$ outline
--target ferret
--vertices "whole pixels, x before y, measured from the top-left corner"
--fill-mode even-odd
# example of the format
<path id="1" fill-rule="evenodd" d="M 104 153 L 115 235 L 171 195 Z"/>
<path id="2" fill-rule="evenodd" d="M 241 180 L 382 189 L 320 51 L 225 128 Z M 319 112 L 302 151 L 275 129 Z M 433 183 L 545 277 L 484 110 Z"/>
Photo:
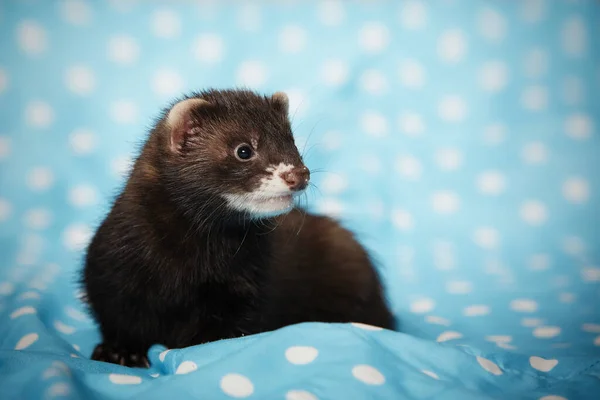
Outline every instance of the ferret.
<path id="1" fill-rule="evenodd" d="M 147 350 L 155 344 L 178 348 L 269 331 L 303 322 L 347 323 L 357 322 L 394 330 L 395 322 L 387 304 L 380 278 L 370 256 L 349 231 L 330 218 L 310 214 L 296 205 L 296 199 L 307 187 L 311 176 L 295 144 L 288 116 L 288 98 L 282 91 L 266 96 L 250 90 L 219 90 L 211 89 L 185 96 L 163 112 L 149 133 L 125 185 L 87 247 L 81 281 L 91 315 L 99 326 L 103 341 L 95 347 L 91 359 L 135 367 L 148 367 Z"/>

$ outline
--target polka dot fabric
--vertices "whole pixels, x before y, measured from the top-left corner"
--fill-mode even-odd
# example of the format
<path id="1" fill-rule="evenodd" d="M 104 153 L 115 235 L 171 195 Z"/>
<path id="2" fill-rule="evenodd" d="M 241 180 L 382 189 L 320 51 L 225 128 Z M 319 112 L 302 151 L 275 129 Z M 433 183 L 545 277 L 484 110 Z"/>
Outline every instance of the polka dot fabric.
<path id="1" fill-rule="evenodd" d="M 600 7 L 596 1 L 471 1 L 461 0 L 378 2 L 234 2 L 48 1 L 32 0 L 0 3 L 0 347 L 2 398 L 173 398 L 322 400 L 327 399 L 597 399 L 600 392 L 600 137 Z M 402 334 L 362 324 L 301 324 L 269 333 L 183 349 L 151 348 L 149 371 L 88 361 L 99 334 L 80 302 L 82 294 L 75 283 L 85 247 L 131 166 L 131 157 L 158 112 L 182 92 L 209 87 L 247 86 L 264 92 L 287 91 L 297 141 L 319 189 L 307 193 L 312 211 L 338 217 L 375 255 Z"/>

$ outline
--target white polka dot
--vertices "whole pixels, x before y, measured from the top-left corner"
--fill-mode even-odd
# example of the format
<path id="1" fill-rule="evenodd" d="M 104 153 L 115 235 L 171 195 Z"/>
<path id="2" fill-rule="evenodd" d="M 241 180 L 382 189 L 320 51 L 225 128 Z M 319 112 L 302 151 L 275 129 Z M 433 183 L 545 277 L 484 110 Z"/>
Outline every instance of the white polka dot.
<path id="1" fill-rule="evenodd" d="M 434 324 L 440 325 L 447 326 L 451 325 L 451 322 L 447 319 L 442 317 L 434 316 L 426 316 L 425 319 L 425 321 L 429 323 Z"/>
<path id="2" fill-rule="evenodd" d="M 22 350 L 29 347 L 30 346 L 35 342 L 38 340 L 39 336 L 37 333 L 31 333 L 22 337 L 17 343 L 15 347 L 15 350 Z"/>
<path id="3" fill-rule="evenodd" d="M 8 76 L 5 70 L 1 68 L 0 69 L 0 94 L 6 91 L 9 81 Z"/>
<path id="4" fill-rule="evenodd" d="M 34 21 L 30 20 L 24 20 L 17 26 L 17 39 L 20 49 L 25 53 L 29 55 L 38 55 L 44 52 L 47 48 L 47 35 L 45 30 L 41 25 Z"/>
<path id="5" fill-rule="evenodd" d="M 343 84 L 347 81 L 349 73 L 347 63 L 341 60 L 332 59 L 325 61 L 321 68 L 321 78 L 326 85 L 333 86 L 339 86 Z"/>
<path id="6" fill-rule="evenodd" d="M 499 92 L 506 87 L 508 79 L 508 69 L 505 63 L 500 61 L 494 61 L 492 62 L 488 62 L 483 65 L 479 73 L 479 86 L 485 91 L 493 93 Z"/>
<path id="7" fill-rule="evenodd" d="M 555 395 L 547 395 L 540 398 L 538 399 L 541 400 L 569 400 L 566 398 L 561 396 Z"/>
<path id="8" fill-rule="evenodd" d="M 409 59 L 404 61 L 400 64 L 399 71 L 399 75 L 401 84 L 406 87 L 411 88 L 418 88 L 422 87 L 425 83 L 426 78 L 424 69 L 418 61 Z"/>
<path id="9" fill-rule="evenodd" d="M 582 239 L 576 236 L 568 236 L 563 239 L 562 243 L 562 247 L 565 252 L 573 256 L 582 255 L 585 251 L 585 245 Z"/>
<path id="10" fill-rule="evenodd" d="M 316 348 L 309 346 L 295 346 L 288 348 L 285 352 L 285 357 L 290 363 L 298 365 L 302 365 L 310 363 L 314 361 L 318 355 L 318 351 Z"/>
<path id="11" fill-rule="evenodd" d="M 529 362 L 532 367 L 537 370 L 544 372 L 548 372 L 552 370 L 557 364 L 558 366 L 558 360 L 554 359 L 545 359 L 541 357 L 533 356 L 529 358 Z"/>
<path id="12" fill-rule="evenodd" d="M 414 225 L 413 218 L 411 213 L 405 210 L 399 209 L 395 209 L 397 210 L 393 210 L 391 218 L 393 223 L 395 227 L 402 231 L 407 231 L 412 229 Z"/>
<path id="13" fill-rule="evenodd" d="M 549 58 L 547 51 L 543 49 L 539 48 L 533 48 L 526 54 L 523 62 L 524 66 L 524 72 L 527 77 L 534 78 L 538 78 L 546 74 L 548 70 Z"/>
<path id="14" fill-rule="evenodd" d="M 80 224 L 74 224 L 67 227 L 63 233 L 62 237 L 63 243 L 69 250 L 74 251 L 80 251 L 84 249 L 88 244 L 92 237 L 93 233 L 90 228 L 86 225 Z"/>
<path id="15" fill-rule="evenodd" d="M 223 40 L 220 35 L 209 33 L 208 34 L 204 34 L 196 38 L 193 45 L 193 53 L 196 59 L 201 63 L 212 64 L 220 62 L 223 59 L 225 48 Z M 265 73 L 263 65 L 256 61 L 247 61 L 242 64 L 238 70 L 238 80 L 243 80 L 242 84 L 247 80 L 251 82 L 254 82 L 258 80 L 265 79 Z M 260 84 L 264 83 L 262 80 Z"/>
<path id="16" fill-rule="evenodd" d="M 290 114 L 295 117 L 303 116 L 306 112 L 309 106 L 309 101 L 305 93 L 302 89 L 292 88 L 284 90 L 288 97 Z"/>
<path id="17" fill-rule="evenodd" d="M 238 11 L 236 21 L 241 30 L 252 32 L 256 31 L 261 28 L 262 20 L 260 9 L 256 4 L 246 3 L 241 3 Z"/>
<path id="18" fill-rule="evenodd" d="M 68 194 L 69 203 L 78 207 L 83 207 L 92 205 L 96 203 L 98 198 L 97 191 L 93 186 L 84 184 L 74 187 L 69 190 L 69 196 Z"/>
<path id="19" fill-rule="evenodd" d="M 489 372 L 494 375 L 502 375 L 502 370 L 493 362 L 485 358 L 478 356 L 476 357 L 477 361 L 483 369 Z"/>
<path id="20" fill-rule="evenodd" d="M 402 133 L 406 135 L 411 137 L 418 136 L 424 133 L 425 129 L 425 125 L 423 119 L 419 114 L 412 112 L 403 112 L 399 117 L 398 122 L 399 128 Z"/>
<path id="21" fill-rule="evenodd" d="M 540 271 L 547 270 L 550 266 L 550 257 L 546 254 L 535 254 L 530 256 L 528 260 L 528 266 L 530 270 L 536 271 Z"/>
<path id="22" fill-rule="evenodd" d="M 546 162 L 548 157 L 548 151 L 544 143 L 540 142 L 532 142 L 524 145 L 522 151 L 521 155 L 524 161 L 529 164 L 541 164 Z"/>
<path id="23" fill-rule="evenodd" d="M 452 122 L 456 123 L 461 122 L 466 118 L 468 113 L 468 109 L 467 105 L 461 97 L 455 96 L 446 96 L 439 102 L 438 107 L 438 114 L 442 120 L 448 122 Z"/>
<path id="24" fill-rule="evenodd" d="M 564 79 L 562 88 L 563 96 L 565 103 L 572 105 L 578 105 L 583 102 L 584 94 L 584 86 L 581 79 L 576 76 L 569 76 Z"/>
<path id="25" fill-rule="evenodd" d="M 358 41 L 359 45 L 366 53 L 373 54 L 381 53 L 387 48 L 389 41 L 389 30 L 385 25 L 379 22 L 368 22 L 360 29 Z"/>
<path id="26" fill-rule="evenodd" d="M 318 398 L 314 395 L 309 392 L 301 390 L 291 390 L 286 393 L 286 395 L 285 400 L 318 400 Z"/>
<path id="27" fill-rule="evenodd" d="M 121 178 L 126 177 L 129 173 L 133 165 L 133 161 L 130 156 L 120 156 L 112 160 L 111 165 L 111 169 L 114 175 Z"/>
<path id="28" fill-rule="evenodd" d="M 492 9 L 486 9 L 478 13 L 477 20 L 478 30 L 484 38 L 490 41 L 497 42 L 502 40 L 506 34 L 506 22 L 504 16 L 497 11 Z"/>
<path id="29" fill-rule="evenodd" d="M 431 197 L 431 204 L 434 211 L 439 214 L 452 214 L 458 211 L 460 204 L 460 199 L 456 193 L 449 191 L 438 191 L 433 193 Z"/>
<path id="30" fill-rule="evenodd" d="M 538 307 L 538 303 L 533 300 L 527 299 L 516 299 L 512 301 L 511 300 L 510 307 L 513 311 L 522 312 L 533 312 L 537 311 Z"/>
<path id="31" fill-rule="evenodd" d="M 506 126 L 499 124 L 492 124 L 494 125 L 489 125 L 484 128 L 483 137 L 485 144 L 490 145 L 497 145 L 504 141 L 506 134 Z"/>
<path id="32" fill-rule="evenodd" d="M 341 133 L 338 131 L 329 131 L 324 134 L 322 138 L 322 142 L 324 149 L 331 151 L 337 149 L 341 146 L 343 138 Z"/>
<path id="33" fill-rule="evenodd" d="M 464 336 L 460 333 L 455 331 L 446 331 L 442 333 L 437 337 L 436 341 L 440 343 L 442 343 L 451 340 L 459 339 L 463 337 Z"/>
<path id="34" fill-rule="evenodd" d="M 40 294 L 36 292 L 30 291 L 29 291 L 21 294 L 19 297 L 20 300 L 33 299 L 40 299 Z"/>
<path id="35" fill-rule="evenodd" d="M 87 315 L 81 311 L 74 308 L 70 306 L 66 306 L 68 307 L 65 307 L 65 312 L 69 317 L 78 321 L 85 322 L 89 321 L 89 319 Z"/>
<path id="36" fill-rule="evenodd" d="M 64 397 L 69 395 L 70 393 L 70 387 L 67 383 L 63 382 L 58 382 L 53 384 L 46 390 L 47 398 Z"/>
<path id="37" fill-rule="evenodd" d="M 238 398 L 242 398 L 250 396 L 254 391 L 254 387 L 251 381 L 246 377 L 242 375 L 238 374 L 231 373 L 223 376 L 220 382 L 220 386 L 223 392 L 228 395 L 232 397 Z"/>
<path id="38" fill-rule="evenodd" d="M 110 115 L 113 121 L 122 124 L 132 124 L 136 122 L 138 117 L 138 110 L 137 105 L 133 102 L 129 100 L 118 100 L 110 104 Z"/>
<path id="39" fill-rule="evenodd" d="M 361 127 L 366 134 L 373 137 L 380 138 L 388 135 L 389 129 L 389 125 L 387 120 L 384 115 L 378 112 L 374 111 L 366 111 L 360 116 L 360 121 Z"/>
<path id="40" fill-rule="evenodd" d="M 364 364 L 360 365 L 356 365 L 352 370 L 352 375 L 358 380 L 366 384 L 371 385 L 381 385 L 385 383 L 385 377 L 379 370 L 369 365 Z"/>
<path id="41" fill-rule="evenodd" d="M 586 267 L 581 270 L 581 276 L 583 281 L 588 282 L 600 282 L 600 268 L 596 267 Z"/>
<path id="42" fill-rule="evenodd" d="M 516 350 L 517 348 L 517 347 L 508 343 L 499 342 L 495 344 L 501 348 L 508 350 Z"/>
<path id="43" fill-rule="evenodd" d="M 483 316 L 488 315 L 490 312 L 490 307 L 486 305 L 470 305 L 472 306 L 465 307 L 463 310 L 463 315 L 468 317 Z"/>
<path id="44" fill-rule="evenodd" d="M 592 135 L 593 129 L 593 122 L 591 118 L 587 115 L 582 113 L 576 113 L 569 116 L 565 121 L 564 129 L 566 133 L 570 138 L 578 140 L 582 140 L 587 139 Z"/>
<path id="45" fill-rule="evenodd" d="M 152 30 L 155 36 L 162 38 L 173 38 L 178 37 L 181 33 L 181 23 L 179 15 L 173 11 L 168 9 L 162 9 L 156 11 L 152 14 L 151 21 Z"/>
<path id="46" fill-rule="evenodd" d="M 431 371 L 427 370 L 421 370 L 421 372 L 430 377 L 434 379 L 438 380 L 440 379 L 438 375 L 435 373 Z"/>
<path id="47" fill-rule="evenodd" d="M 329 194 L 335 194 L 339 193 L 343 191 L 347 188 L 348 184 L 348 179 L 344 175 L 333 173 L 326 173 L 324 177 L 323 177 L 319 186 L 323 191 Z"/>
<path id="48" fill-rule="evenodd" d="M 463 158 L 462 154 L 460 150 L 456 148 L 443 148 L 436 151 L 435 156 L 435 160 L 440 169 L 447 171 L 453 171 L 459 169 L 462 163 Z"/>
<path id="49" fill-rule="evenodd" d="M 339 200 L 332 198 L 323 198 L 317 205 L 317 210 L 321 213 L 333 217 L 337 217 L 341 216 L 344 210 L 344 206 Z"/>
<path id="50" fill-rule="evenodd" d="M 410 1 L 406 2 L 403 2 L 400 11 L 400 23 L 404 29 L 413 30 L 417 30 L 423 28 L 427 23 L 427 10 L 424 3 L 416 1 Z"/>
<path id="51" fill-rule="evenodd" d="M 520 215 L 523 220 L 528 224 L 537 226 L 543 224 L 547 219 L 547 213 L 546 208 L 544 204 L 538 201 L 530 200 L 523 203 L 520 208 Z"/>
<path id="52" fill-rule="evenodd" d="M 600 333 L 600 324 L 588 323 L 584 323 L 581 328 L 583 331 L 593 333 Z"/>
<path id="53" fill-rule="evenodd" d="M 183 361 L 177 368 L 175 374 L 187 374 L 189 373 L 197 370 L 197 364 L 191 361 Z"/>
<path id="54" fill-rule="evenodd" d="M 377 326 L 361 323 L 352 322 L 351 325 L 358 328 L 369 331 L 379 331 L 384 329 L 382 328 Z"/>
<path id="55" fill-rule="evenodd" d="M 319 2 L 317 10 L 318 17 L 322 24 L 328 26 L 337 26 L 341 24 L 345 18 L 345 10 L 343 6 L 343 2 L 340 0 L 327 0 Z"/>
<path id="56" fill-rule="evenodd" d="M 91 131 L 87 129 L 77 129 L 72 132 L 69 137 L 69 143 L 72 150 L 75 154 L 81 155 L 91 153 L 95 147 L 96 141 L 95 134 Z"/>
<path id="57" fill-rule="evenodd" d="M 54 120 L 54 110 L 48 103 L 41 101 L 36 100 L 28 103 L 25 109 L 25 119 L 27 124 L 35 128 L 46 128 L 52 124 Z"/>
<path id="58" fill-rule="evenodd" d="M 388 83 L 386 77 L 379 70 L 371 69 L 364 72 L 359 79 L 359 83 L 363 90 L 370 94 L 376 95 L 380 95 L 387 91 Z"/>
<path id="59" fill-rule="evenodd" d="M 567 18 L 562 27 L 560 35 L 561 35 L 561 43 L 563 51 L 568 55 L 574 57 L 580 57 L 586 54 L 588 42 L 586 28 L 586 23 L 582 20 L 580 16 L 574 16 Z"/>
<path id="60" fill-rule="evenodd" d="M 171 350 L 167 349 L 169 350 L 166 350 L 162 351 L 159 355 L 159 360 L 162 362 L 164 362 L 166 356 Z"/>
<path id="61" fill-rule="evenodd" d="M 422 167 L 420 161 L 414 157 L 409 155 L 402 155 L 397 158 L 395 163 L 396 171 L 405 178 L 411 180 L 419 180 L 421 176 L 422 172 Z"/>
<path id="62" fill-rule="evenodd" d="M 6 296 L 12 294 L 14 291 L 14 286 L 12 283 L 8 282 L 4 282 L 0 283 L 0 295 L 2 295 Z"/>
<path id="63" fill-rule="evenodd" d="M 37 310 L 33 307 L 29 306 L 25 306 L 18 309 L 14 311 L 10 314 L 10 318 L 13 319 L 26 315 L 35 314 Z"/>
<path id="64" fill-rule="evenodd" d="M 462 31 L 458 29 L 451 29 L 442 33 L 438 39 L 437 46 L 437 53 L 442 60 L 447 63 L 456 63 L 462 60 L 467 51 L 467 43 L 464 35 Z"/>
<path id="65" fill-rule="evenodd" d="M 245 85 L 252 88 L 257 88 L 265 84 L 267 80 L 267 71 L 265 65 L 259 61 L 249 60 L 241 63 L 237 70 L 236 77 L 238 84 Z"/>
<path id="66" fill-rule="evenodd" d="M 410 310 L 412 313 L 416 313 L 421 314 L 431 312 L 435 307 L 435 302 L 433 299 L 427 298 L 421 298 L 421 299 L 411 302 L 410 306 Z"/>
<path id="67" fill-rule="evenodd" d="M 306 30 L 301 27 L 293 25 L 290 25 L 283 28 L 279 35 L 279 47 L 282 52 L 290 54 L 295 54 L 301 52 L 306 47 L 307 39 L 307 34 Z"/>
<path id="68" fill-rule="evenodd" d="M 61 14 L 64 20 L 73 25 L 82 26 L 89 24 L 91 20 L 92 13 L 88 3 L 78 0 L 67 0 L 62 2 L 61 7 Z"/>
<path id="69" fill-rule="evenodd" d="M 160 69 L 155 72 L 152 78 L 152 84 L 151 84 L 153 92 L 159 95 L 172 97 L 180 94 L 183 89 L 184 84 L 183 79 L 179 73 L 173 70 Z"/>
<path id="70" fill-rule="evenodd" d="M 445 284 L 447 293 L 452 294 L 467 294 L 472 292 L 472 283 L 468 281 L 449 281 Z"/>
<path id="71" fill-rule="evenodd" d="M 12 212 L 12 206 L 7 200 L 0 198 L 0 222 L 3 221 L 7 220 L 10 216 Z"/>
<path id="72" fill-rule="evenodd" d="M 535 327 L 543 324 L 544 321 L 542 319 L 536 318 L 525 318 L 521 319 L 521 325 L 523 325 L 525 327 Z"/>
<path id="73" fill-rule="evenodd" d="M 521 95 L 521 104 L 526 110 L 533 111 L 541 111 L 547 108 L 548 102 L 548 92 L 546 87 L 537 85 L 539 86 L 532 86 L 526 87 L 523 91 Z"/>
<path id="74" fill-rule="evenodd" d="M 567 201 L 577 204 L 585 203 L 589 198 L 589 186 L 588 181 L 584 179 L 579 177 L 570 177 L 563 183 L 562 187 L 562 191 L 563 195 Z"/>
<path id="75" fill-rule="evenodd" d="M 485 337 L 485 340 L 490 342 L 497 343 L 507 343 L 512 341 L 512 336 L 506 335 L 490 335 Z"/>
<path id="76" fill-rule="evenodd" d="M 133 37 L 120 35 L 122 36 L 114 36 L 109 39 L 107 52 L 109 60 L 122 65 L 129 65 L 134 63 L 138 60 L 139 54 L 139 46 Z"/>
<path id="77" fill-rule="evenodd" d="M 75 332 L 75 328 L 71 326 L 67 325 L 60 321 L 56 320 L 55 322 L 54 320 L 54 326 L 57 331 L 64 334 L 71 334 Z"/>
<path id="78" fill-rule="evenodd" d="M 504 175 L 499 171 L 484 171 L 477 176 L 476 184 L 478 189 L 481 193 L 486 195 L 495 196 L 500 194 L 504 192 L 506 185 L 506 179 Z"/>
<path id="79" fill-rule="evenodd" d="M 361 156 L 360 164 L 362 169 L 367 172 L 371 174 L 375 174 L 379 173 L 382 169 L 382 162 L 380 157 L 374 154 L 368 154 Z"/>
<path id="80" fill-rule="evenodd" d="M 531 24 L 538 22 L 544 17 L 546 0 L 528 0 L 520 3 L 520 15 L 523 20 Z M 546 400 L 562 400 L 560 399 L 543 399 Z"/>
<path id="81" fill-rule="evenodd" d="M 51 187 L 54 182 L 54 175 L 51 170 L 45 167 L 35 167 L 28 173 L 27 180 L 28 187 L 32 190 L 37 191 L 42 191 L 47 189 Z"/>
<path id="82" fill-rule="evenodd" d="M 554 326 L 539 326 L 541 327 L 536 327 L 533 332 L 533 336 L 537 338 L 552 338 L 558 336 L 561 332 L 561 331 L 560 327 Z"/>
<path id="83" fill-rule="evenodd" d="M 109 373 L 109 379 L 112 383 L 122 385 L 137 384 L 141 384 L 143 379 L 139 376 L 130 375 L 122 374 L 111 373 L 110 375 Z"/>
<path id="84" fill-rule="evenodd" d="M 26 212 L 24 216 L 24 222 L 27 227 L 33 229 L 46 229 L 50 225 L 52 217 L 50 213 L 47 209 L 41 208 L 37 208 L 35 209 L 31 209 Z"/>

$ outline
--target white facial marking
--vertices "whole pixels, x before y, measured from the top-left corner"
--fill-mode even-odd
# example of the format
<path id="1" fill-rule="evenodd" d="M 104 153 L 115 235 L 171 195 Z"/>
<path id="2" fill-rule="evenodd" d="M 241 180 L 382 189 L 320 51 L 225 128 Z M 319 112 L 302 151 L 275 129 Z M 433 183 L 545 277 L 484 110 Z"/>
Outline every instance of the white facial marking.
<path id="1" fill-rule="evenodd" d="M 259 217 L 274 216 L 287 212 L 293 207 L 293 203 L 294 193 L 290 190 L 288 184 L 282 179 L 281 175 L 292 170 L 294 166 L 290 164 L 280 163 L 281 164 L 269 166 L 266 170 L 270 175 L 261 179 L 259 187 L 252 192 L 243 194 L 223 194 L 230 207 L 236 210 L 246 212 L 253 216 Z"/>

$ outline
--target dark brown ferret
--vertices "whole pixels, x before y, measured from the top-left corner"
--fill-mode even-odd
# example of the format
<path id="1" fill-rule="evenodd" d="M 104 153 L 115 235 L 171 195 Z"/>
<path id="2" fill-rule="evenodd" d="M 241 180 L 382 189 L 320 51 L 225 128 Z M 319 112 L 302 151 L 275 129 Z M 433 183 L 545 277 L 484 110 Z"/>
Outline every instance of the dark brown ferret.
<path id="1" fill-rule="evenodd" d="M 295 145 L 288 117 L 288 100 L 283 92 L 267 97 L 245 90 L 208 90 L 185 98 L 166 110 L 151 132 L 124 188 L 87 249 L 83 281 L 90 309 L 101 330 L 102 342 L 95 349 L 91 358 L 131 366 L 147 366 L 146 352 L 154 343 L 177 348 L 267 331 L 300 322 L 358 322 L 394 329 L 393 318 L 386 304 L 378 276 L 367 253 L 348 231 L 329 218 L 307 214 L 294 206 L 294 198 L 307 187 L 310 175 Z"/>

